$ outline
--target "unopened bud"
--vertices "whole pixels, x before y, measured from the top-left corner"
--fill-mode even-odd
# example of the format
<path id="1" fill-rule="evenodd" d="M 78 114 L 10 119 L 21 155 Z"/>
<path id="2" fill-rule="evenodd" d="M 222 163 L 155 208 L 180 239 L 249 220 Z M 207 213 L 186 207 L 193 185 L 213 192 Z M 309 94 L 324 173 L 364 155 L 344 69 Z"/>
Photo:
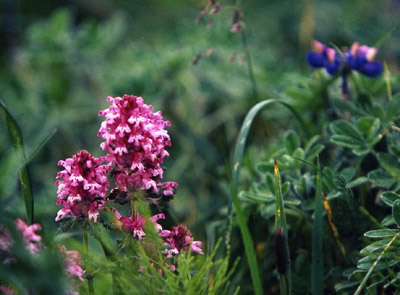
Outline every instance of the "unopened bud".
<path id="1" fill-rule="evenodd" d="M 280 274 L 286 274 L 289 268 L 289 257 L 288 250 L 287 237 L 283 229 L 281 228 L 277 228 L 274 237 L 274 247 L 276 266 L 277 269 Z"/>

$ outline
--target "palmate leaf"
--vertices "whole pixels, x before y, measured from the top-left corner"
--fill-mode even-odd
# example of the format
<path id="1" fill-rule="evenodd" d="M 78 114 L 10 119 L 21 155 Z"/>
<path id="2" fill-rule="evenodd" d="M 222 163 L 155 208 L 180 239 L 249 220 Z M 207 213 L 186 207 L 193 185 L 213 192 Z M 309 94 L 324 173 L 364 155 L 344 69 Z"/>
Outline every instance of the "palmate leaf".
<path id="1" fill-rule="evenodd" d="M 22 194 L 23 194 L 28 224 L 32 224 L 34 217 L 34 200 L 30 183 L 30 179 L 28 167 L 26 163 L 26 160 L 22 134 L 18 124 L 12 116 L 6 107 L 3 101 L 0 98 L 0 107 L 4 114 L 7 124 L 7 126 L 14 149 L 18 157 L 21 168 L 19 172 L 19 177 Z"/>

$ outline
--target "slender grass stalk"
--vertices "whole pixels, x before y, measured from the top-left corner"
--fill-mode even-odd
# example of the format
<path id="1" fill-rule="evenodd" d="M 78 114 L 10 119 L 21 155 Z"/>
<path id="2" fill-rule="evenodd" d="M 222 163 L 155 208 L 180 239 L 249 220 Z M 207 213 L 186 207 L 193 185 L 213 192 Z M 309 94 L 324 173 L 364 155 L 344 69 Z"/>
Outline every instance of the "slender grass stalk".
<path id="1" fill-rule="evenodd" d="M 252 94 L 254 98 L 258 98 L 259 96 L 258 88 L 256 82 L 253 68 L 251 56 L 248 45 L 247 41 L 247 37 L 245 29 L 244 28 L 241 32 L 243 51 L 245 52 L 247 61 L 248 73 L 249 77 L 252 87 Z"/>
<path id="2" fill-rule="evenodd" d="M 323 207 L 322 186 L 321 172 L 319 160 L 319 157 L 317 157 L 316 182 L 315 206 L 314 213 L 313 239 L 312 242 L 313 247 L 312 250 L 312 295 L 322 295 L 324 287 L 323 278 L 323 219 L 322 213 L 324 209 Z"/>
<path id="3" fill-rule="evenodd" d="M 281 183 L 279 170 L 278 165 L 275 159 L 274 173 L 275 183 L 275 191 L 276 199 L 275 203 L 276 207 L 275 216 L 275 249 L 276 257 L 275 257 L 279 274 L 280 274 L 280 295 L 291 295 L 291 280 L 290 257 L 290 253 L 289 251 L 288 240 L 286 218 L 282 194 L 281 187 Z"/>
<path id="4" fill-rule="evenodd" d="M 257 114 L 265 107 L 273 103 L 278 103 L 283 105 L 288 108 L 299 122 L 303 131 L 307 137 L 311 134 L 307 125 L 303 119 L 292 106 L 278 99 L 268 99 L 260 102 L 253 106 L 247 114 L 242 125 L 235 148 L 232 173 L 230 199 L 228 211 L 228 220 L 227 218 L 228 228 L 226 238 L 226 244 L 229 244 L 230 238 L 230 233 L 232 225 L 233 213 L 233 206 L 237 214 L 237 218 L 243 241 L 245 247 L 245 251 L 250 270 L 254 288 L 255 294 L 259 295 L 263 294 L 263 289 L 261 283 L 253 242 L 247 225 L 247 220 L 242 210 L 239 198 L 238 197 L 238 192 L 240 169 L 242 162 L 247 139 L 250 128 Z"/>
<path id="5" fill-rule="evenodd" d="M 386 244 L 383 250 L 379 256 L 377 257 L 376 261 L 372 264 L 367 273 L 364 277 L 362 281 L 359 286 L 358 286 L 354 295 L 360 295 L 368 280 L 373 271 L 387 250 L 398 237 L 399 237 L 400 233 L 399 231 L 387 244 Z"/>
<path id="6" fill-rule="evenodd" d="M 30 177 L 25 154 L 24 146 L 23 142 L 22 133 L 18 124 L 12 116 L 6 107 L 3 101 L 0 98 L 0 106 L 5 116 L 8 129 L 13 146 L 16 153 L 22 169 L 19 170 L 19 177 L 21 189 L 23 195 L 25 206 L 28 224 L 33 224 L 34 216 L 34 200 L 30 183 Z"/>
<path id="7" fill-rule="evenodd" d="M 96 294 L 94 292 L 93 278 L 89 265 L 89 263 L 87 263 L 86 266 L 86 273 L 88 285 L 89 294 L 92 295 Z M 83 233 L 82 232 L 83 244 L 84 252 L 87 259 L 88 260 L 89 247 L 88 244 L 88 236 L 86 228 L 82 229 Z"/>

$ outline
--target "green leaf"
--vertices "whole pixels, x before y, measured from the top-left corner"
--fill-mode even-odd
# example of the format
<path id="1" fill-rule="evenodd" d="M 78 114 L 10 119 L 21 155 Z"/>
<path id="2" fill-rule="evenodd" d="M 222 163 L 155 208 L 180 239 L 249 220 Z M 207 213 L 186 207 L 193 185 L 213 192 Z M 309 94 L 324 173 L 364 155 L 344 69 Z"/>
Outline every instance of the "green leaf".
<path id="1" fill-rule="evenodd" d="M 284 141 L 286 149 L 288 153 L 288 154 L 292 155 L 296 149 L 300 147 L 300 139 L 296 132 L 292 130 L 288 130 L 290 131 L 285 132 L 284 137 Z"/>
<path id="2" fill-rule="evenodd" d="M 313 146 L 309 152 L 306 152 L 307 156 L 306 157 L 306 161 L 310 162 L 314 160 L 317 156 L 319 154 L 320 154 L 325 147 L 324 145 L 320 144 Z"/>
<path id="3" fill-rule="evenodd" d="M 387 188 L 391 186 L 395 183 L 395 181 L 390 174 L 389 174 L 385 171 L 381 169 L 376 169 L 378 170 L 374 170 L 368 173 L 368 178 L 374 185 Z"/>
<path id="4" fill-rule="evenodd" d="M 387 216 L 383 219 L 381 223 L 383 226 L 388 227 L 394 224 L 395 224 L 395 223 L 394 219 L 392 215 L 389 215 Z"/>
<path id="5" fill-rule="evenodd" d="M 383 202 L 392 207 L 394 204 L 394 202 L 400 199 L 400 195 L 397 194 L 397 193 L 390 191 L 380 194 L 382 195 L 380 196 Z"/>
<path id="6" fill-rule="evenodd" d="M 396 200 L 393 204 L 392 210 L 392 214 L 397 226 L 400 227 L 400 200 Z"/>
<path id="7" fill-rule="evenodd" d="M 387 172 L 398 182 L 400 183 L 400 166 L 396 158 L 392 155 L 385 153 L 378 153 L 377 157 L 380 164 L 384 169 Z"/>
<path id="8" fill-rule="evenodd" d="M 367 182 L 368 182 L 368 178 L 366 177 L 360 177 L 348 183 L 347 186 L 348 188 L 352 188 L 358 186 Z"/>
<path id="9" fill-rule="evenodd" d="M 273 202 L 275 201 L 275 197 L 273 194 L 269 193 L 255 193 L 243 191 L 239 193 L 239 197 L 242 199 L 247 200 L 258 202 L 266 202 L 268 203 Z"/>
<path id="10" fill-rule="evenodd" d="M 365 155 L 369 152 L 369 148 L 364 145 L 364 143 L 351 137 L 344 135 L 333 135 L 330 139 L 331 142 L 339 146 L 346 147 L 352 149 L 355 154 L 361 156 Z"/>
<path id="11" fill-rule="evenodd" d="M 26 164 L 26 160 L 22 134 L 18 124 L 9 112 L 4 103 L 0 98 L 0 106 L 5 116 L 10 137 L 19 162 L 22 167 L 19 173 L 19 177 L 22 194 L 23 194 L 28 224 L 32 224 L 34 219 L 34 200 L 30 183 L 30 179 L 28 167 Z"/>
<path id="12" fill-rule="evenodd" d="M 367 116 L 369 117 L 363 117 L 358 120 L 357 121 L 357 128 L 364 134 L 367 141 L 371 141 L 374 137 L 378 132 L 381 126 L 380 121 L 378 118 L 371 117 Z"/>
<path id="13" fill-rule="evenodd" d="M 389 238 L 394 236 L 399 232 L 398 230 L 384 229 L 379 229 L 377 230 L 372 230 L 365 233 L 364 232 L 364 236 L 371 238 Z"/>
<path id="14" fill-rule="evenodd" d="M 333 134 L 346 136 L 356 141 L 362 142 L 365 140 L 364 139 L 361 133 L 352 124 L 347 121 L 343 120 L 339 120 L 330 124 L 330 128 Z"/>

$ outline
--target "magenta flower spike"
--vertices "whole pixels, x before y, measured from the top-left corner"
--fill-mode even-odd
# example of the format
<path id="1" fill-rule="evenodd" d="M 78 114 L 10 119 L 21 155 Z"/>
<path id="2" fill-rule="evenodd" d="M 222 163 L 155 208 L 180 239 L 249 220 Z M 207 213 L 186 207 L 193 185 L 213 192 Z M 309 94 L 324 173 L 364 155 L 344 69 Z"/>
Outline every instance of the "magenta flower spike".
<path id="1" fill-rule="evenodd" d="M 108 151 L 108 159 L 114 166 L 113 174 L 118 190 L 127 192 L 140 189 L 146 190 L 152 193 L 159 194 L 159 188 L 162 195 L 169 196 L 173 195 L 174 191 L 177 187 L 177 183 L 171 182 L 161 183 L 160 181 L 163 177 L 164 170 L 161 166 L 165 157 L 170 155 L 164 148 L 171 145 L 170 138 L 165 127 L 170 126 L 170 122 L 163 120 L 161 111 L 153 112 L 153 106 L 145 104 L 142 97 L 138 97 L 131 95 L 125 95 L 122 97 L 108 97 L 111 106 L 106 109 L 99 112 L 99 116 L 105 117 L 98 132 L 98 136 L 102 137 L 104 141 L 100 146 L 103 150 Z"/>
<path id="2" fill-rule="evenodd" d="M 64 207 L 57 212 L 56 222 L 71 214 L 76 217 L 83 217 L 96 222 L 99 214 L 99 210 L 103 209 L 106 201 L 106 196 L 109 185 L 106 175 L 110 169 L 109 165 L 101 165 L 103 158 L 95 158 L 90 153 L 85 150 L 79 150 L 72 158 L 68 158 L 64 161 L 59 161 L 59 166 L 63 166 L 65 169 L 59 172 L 58 171 L 56 184 L 58 187 L 57 195 L 58 199 L 56 204 Z"/>

